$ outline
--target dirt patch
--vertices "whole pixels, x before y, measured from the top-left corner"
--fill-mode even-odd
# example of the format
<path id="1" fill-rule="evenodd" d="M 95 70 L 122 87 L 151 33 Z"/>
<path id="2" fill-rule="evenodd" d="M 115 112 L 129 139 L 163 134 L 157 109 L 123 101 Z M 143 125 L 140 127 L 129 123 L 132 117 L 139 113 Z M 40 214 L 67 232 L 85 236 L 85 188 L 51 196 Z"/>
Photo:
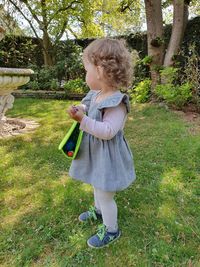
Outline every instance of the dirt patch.
<path id="1" fill-rule="evenodd" d="M 200 114 L 196 112 L 189 111 L 185 112 L 181 111 L 173 111 L 177 114 L 185 121 L 188 123 L 189 123 L 189 132 L 194 135 L 200 134 Z"/>
<path id="2" fill-rule="evenodd" d="M 18 135 L 23 134 L 34 131 L 35 129 L 39 127 L 39 124 L 33 120 L 23 119 L 10 118 L 5 121 L 0 123 L 0 138 L 5 138 Z"/>
<path id="3" fill-rule="evenodd" d="M 191 111 L 186 112 L 180 111 L 174 111 L 174 112 L 184 118 L 186 121 L 191 122 L 198 122 L 200 119 L 200 114 L 195 112 L 189 112 Z"/>

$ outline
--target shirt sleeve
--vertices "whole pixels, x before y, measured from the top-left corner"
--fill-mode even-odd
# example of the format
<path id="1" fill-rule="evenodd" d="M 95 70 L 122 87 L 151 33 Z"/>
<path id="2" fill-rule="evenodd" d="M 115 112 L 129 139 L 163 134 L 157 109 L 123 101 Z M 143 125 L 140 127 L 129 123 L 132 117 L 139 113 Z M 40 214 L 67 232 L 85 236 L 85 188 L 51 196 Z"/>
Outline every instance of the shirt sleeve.
<path id="1" fill-rule="evenodd" d="M 117 133 L 119 130 L 123 128 L 127 113 L 125 105 L 122 103 L 116 107 L 108 108 L 106 108 L 103 117 L 103 122 L 97 121 L 85 115 L 84 116 L 82 120 L 80 125 L 80 129 L 98 138 L 105 140 L 109 140 L 113 138 Z"/>

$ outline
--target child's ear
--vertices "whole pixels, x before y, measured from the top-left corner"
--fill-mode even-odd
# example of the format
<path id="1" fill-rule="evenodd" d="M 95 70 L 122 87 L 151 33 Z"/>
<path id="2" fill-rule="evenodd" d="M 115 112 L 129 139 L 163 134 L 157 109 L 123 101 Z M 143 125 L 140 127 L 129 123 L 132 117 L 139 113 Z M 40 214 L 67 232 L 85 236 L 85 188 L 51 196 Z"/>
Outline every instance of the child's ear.
<path id="1" fill-rule="evenodd" d="M 97 66 L 97 78 L 100 79 L 103 77 L 103 67 L 101 66 Z"/>

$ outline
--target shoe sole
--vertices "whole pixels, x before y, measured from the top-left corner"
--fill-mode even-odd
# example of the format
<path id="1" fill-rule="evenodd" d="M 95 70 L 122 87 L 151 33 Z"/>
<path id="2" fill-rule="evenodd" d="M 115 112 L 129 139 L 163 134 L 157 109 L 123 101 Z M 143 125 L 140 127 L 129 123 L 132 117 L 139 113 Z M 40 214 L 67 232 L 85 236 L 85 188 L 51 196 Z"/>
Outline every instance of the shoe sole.
<path id="1" fill-rule="evenodd" d="M 103 246 L 99 247 L 92 246 L 92 245 L 88 243 L 88 242 L 87 240 L 87 245 L 91 248 L 100 249 L 106 247 L 107 247 L 114 242 L 118 240 L 121 236 L 121 231 L 119 231 L 119 233 L 118 238 L 117 236 L 114 240 Z"/>

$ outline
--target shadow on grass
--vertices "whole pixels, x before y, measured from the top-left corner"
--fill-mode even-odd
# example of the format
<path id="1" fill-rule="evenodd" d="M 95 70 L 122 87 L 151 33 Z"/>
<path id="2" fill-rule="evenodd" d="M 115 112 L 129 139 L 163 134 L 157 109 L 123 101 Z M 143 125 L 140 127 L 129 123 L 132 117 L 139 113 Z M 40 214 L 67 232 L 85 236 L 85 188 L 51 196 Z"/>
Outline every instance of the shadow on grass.
<path id="1" fill-rule="evenodd" d="M 28 109 L 24 112 L 23 116 L 37 117 L 42 125 L 35 133 L 7 140 L 1 141 L 2 147 L 1 151 L 6 159 L 1 163 L 1 167 L 4 172 L 4 177 L 1 181 L 2 195 L 1 201 L 2 217 L 2 250 L 0 257 L 4 261 L 11 256 L 11 262 L 22 267 L 34 263 L 39 266 L 103 266 L 185 266 L 198 260 L 198 243 L 199 239 L 197 214 L 198 206 L 197 196 L 198 194 L 197 181 L 199 177 L 200 142 L 196 138 L 188 135 L 187 128 L 173 113 L 151 106 L 136 106 L 127 124 L 126 135 L 134 154 L 137 176 L 136 182 L 125 191 L 118 193 L 116 197 L 119 209 L 119 223 L 124 233 L 118 243 L 104 250 L 94 251 L 87 248 L 86 240 L 96 230 L 95 225 L 89 226 L 80 224 L 77 219 L 78 215 L 92 203 L 92 194 L 91 187 L 69 179 L 67 172 L 70 162 L 65 160 L 57 149 L 59 143 L 71 121 L 67 121 L 64 111 L 65 101 L 40 101 L 30 100 L 27 105 Z M 19 117 L 22 107 L 28 102 L 20 100 L 14 114 Z M 105 259 L 105 250 L 110 257 Z"/>

